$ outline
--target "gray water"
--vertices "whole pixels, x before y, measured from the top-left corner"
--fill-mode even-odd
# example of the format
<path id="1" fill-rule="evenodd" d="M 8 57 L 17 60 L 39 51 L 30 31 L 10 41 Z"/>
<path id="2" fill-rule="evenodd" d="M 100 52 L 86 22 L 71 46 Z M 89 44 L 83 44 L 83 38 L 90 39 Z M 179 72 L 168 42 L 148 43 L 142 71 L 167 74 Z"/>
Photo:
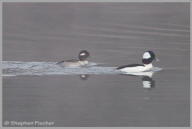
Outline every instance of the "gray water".
<path id="1" fill-rule="evenodd" d="M 77 3 L 3 3 L 3 120 L 4 126 L 18 126 L 11 124 L 5 124 L 6 121 L 26 122 L 43 121 L 55 122 L 52 126 L 109 126 L 114 127 L 121 126 L 189 126 L 190 120 L 190 77 L 190 71 L 189 12 L 189 4 L 183 3 Z M 149 81 L 154 83 L 150 88 L 144 87 L 143 76 L 136 76 L 124 75 L 114 70 L 116 66 L 134 63 L 141 63 L 141 56 L 145 50 L 153 50 L 161 62 L 154 62 L 154 66 L 163 70 L 155 72 Z M 65 59 L 75 58 L 81 49 L 87 49 L 91 54 L 90 62 L 101 65 L 97 66 L 93 65 L 88 68 L 68 69 L 53 67 L 55 62 Z"/>

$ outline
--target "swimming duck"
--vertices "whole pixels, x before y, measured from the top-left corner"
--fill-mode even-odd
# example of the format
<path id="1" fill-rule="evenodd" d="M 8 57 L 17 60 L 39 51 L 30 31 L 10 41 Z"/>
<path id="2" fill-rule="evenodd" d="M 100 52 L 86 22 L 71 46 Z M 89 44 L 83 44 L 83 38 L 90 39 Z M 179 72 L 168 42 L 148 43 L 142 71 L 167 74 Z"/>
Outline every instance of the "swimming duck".
<path id="1" fill-rule="evenodd" d="M 122 71 L 123 72 L 129 72 L 127 73 L 132 72 L 139 72 L 150 71 L 153 67 L 152 63 L 154 60 L 158 61 L 158 60 L 155 55 L 153 51 L 145 51 L 142 58 L 142 63 L 144 64 L 132 64 L 120 66 L 115 69 Z"/>
<path id="2" fill-rule="evenodd" d="M 82 50 L 79 52 L 78 59 L 64 60 L 61 61 L 56 63 L 57 65 L 61 65 L 65 67 L 75 67 L 84 66 L 88 64 L 87 58 L 90 56 L 89 52 L 86 50 Z"/>

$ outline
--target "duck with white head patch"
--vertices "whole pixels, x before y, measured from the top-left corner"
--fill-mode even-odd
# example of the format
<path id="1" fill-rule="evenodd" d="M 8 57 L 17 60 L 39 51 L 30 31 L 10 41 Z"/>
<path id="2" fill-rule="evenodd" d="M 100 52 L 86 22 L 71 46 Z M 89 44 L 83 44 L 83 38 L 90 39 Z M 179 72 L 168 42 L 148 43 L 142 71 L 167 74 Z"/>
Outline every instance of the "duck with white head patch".
<path id="1" fill-rule="evenodd" d="M 88 63 L 87 59 L 90 55 L 88 51 L 86 50 L 82 50 L 79 52 L 78 59 L 64 60 L 61 61 L 56 63 L 56 64 L 66 67 L 78 67 L 87 65 Z"/>
<path id="2" fill-rule="evenodd" d="M 158 60 L 155 55 L 154 52 L 150 51 L 145 51 L 143 55 L 142 60 L 143 64 L 133 64 L 121 66 L 117 67 L 117 69 L 123 72 L 129 72 L 127 73 L 132 72 L 141 72 L 150 71 L 153 67 L 152 63 L 155 59 L 157 62 Z"/>

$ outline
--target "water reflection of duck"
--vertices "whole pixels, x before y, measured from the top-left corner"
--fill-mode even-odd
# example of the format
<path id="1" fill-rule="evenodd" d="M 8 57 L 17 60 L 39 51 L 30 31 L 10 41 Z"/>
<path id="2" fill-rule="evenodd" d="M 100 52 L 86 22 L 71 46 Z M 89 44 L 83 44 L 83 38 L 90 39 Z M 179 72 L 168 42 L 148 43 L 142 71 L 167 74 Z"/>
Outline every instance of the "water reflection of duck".
<path id="1" fill-rule="evenodd" d="M 143 88 L 148 89 L 156 87 L 155 86 L 155 82 L 152 78 L 152 77 L 154 73 L 155 72 L 152 71 L 148 72 L 143 72 L 129 73 L 123 73 L 123 75 L 139 76 L 143 77 L 142 78 L 142 80 Z"/>
<path id="2" fill-rule="evenodd" d="M 89 76 L 88 74 L 82 74 L 80 75 L 79 75 L 82 80 L 86 80 L 90 77 Z"/>
<path id="3" fill-rule="evenodd" d="M 155 82 L 152 78 L 147 76 L 143 76 L 142 80 L 143 86 L 143 88 L 150 89 L 150 88 L 154 88 L 155 86 Z"/>
<path id="4" fill-rule="evenodd" d="M 144 52 L 142 59 L 143 64 L 133 64 L 121 66 L 117 67 L 117 70 L 119 70 L 123 72 L 142 72 L 151 70 L 153 67 L 152 63 L 153 61 L 154 60 L 158 61 L 158 60 L 155 55 L 154 52 L 150 51 L 145 51 L 147 52 Z"/>
<path id="5" fill-rule="evenodd" d="M 86 50 L 82 50 L 79 52 L 78 59 L 64 60 L 61 61 L 56 63 L 56 64 L 66 67 L 75 67 L 84 66 L 88 64 L 87 58 L 90 56 L 89 52 Z"/>

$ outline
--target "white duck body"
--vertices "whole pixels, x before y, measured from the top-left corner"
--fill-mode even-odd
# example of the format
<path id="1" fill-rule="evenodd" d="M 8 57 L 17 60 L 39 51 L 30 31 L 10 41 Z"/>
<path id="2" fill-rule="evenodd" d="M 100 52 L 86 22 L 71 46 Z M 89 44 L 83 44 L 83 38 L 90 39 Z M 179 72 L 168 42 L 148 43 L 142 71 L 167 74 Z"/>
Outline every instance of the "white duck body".
<path id="1" fill-rule="evenodd" d="M 118 69 L 123 72 L 132 73 L 139 72 L 143 72 L 151 70 L 153 67 L 153 65 L 152 64 L 142 65 L 144 66 L 140 65 L 136 66 L 138 65 L 136 63 L 135 66 L 130 66 L 128 65 L 123 68 L 124 67 L 119 67 Z"/>
<path id="2" fill-rule="evenodd" d="M 142 72 L 148 71 L 152 69 L 153 67 L 153 65 L 151 64 L 143 65 L 139 65 L 135 64 L 135 66 L 131 66 L 127 65 L 128 66 L 122 66 L 118 68 L 120 71 L 129 73 Z"/>
<path id="3" fill-rule="evenodd" d="M 144 53 L 142 59 L 143 64 L 133 64 L 121 66 L 117 67 L 117 70 L 119 70 L 123 72 L 131 73 L 136 72 L 141 72 L 150 71 L 153 67 L 152 63 L 155 58 L 156 60 L 155 55 L 152 51 L 147 51 L 145 52 Z"/>

